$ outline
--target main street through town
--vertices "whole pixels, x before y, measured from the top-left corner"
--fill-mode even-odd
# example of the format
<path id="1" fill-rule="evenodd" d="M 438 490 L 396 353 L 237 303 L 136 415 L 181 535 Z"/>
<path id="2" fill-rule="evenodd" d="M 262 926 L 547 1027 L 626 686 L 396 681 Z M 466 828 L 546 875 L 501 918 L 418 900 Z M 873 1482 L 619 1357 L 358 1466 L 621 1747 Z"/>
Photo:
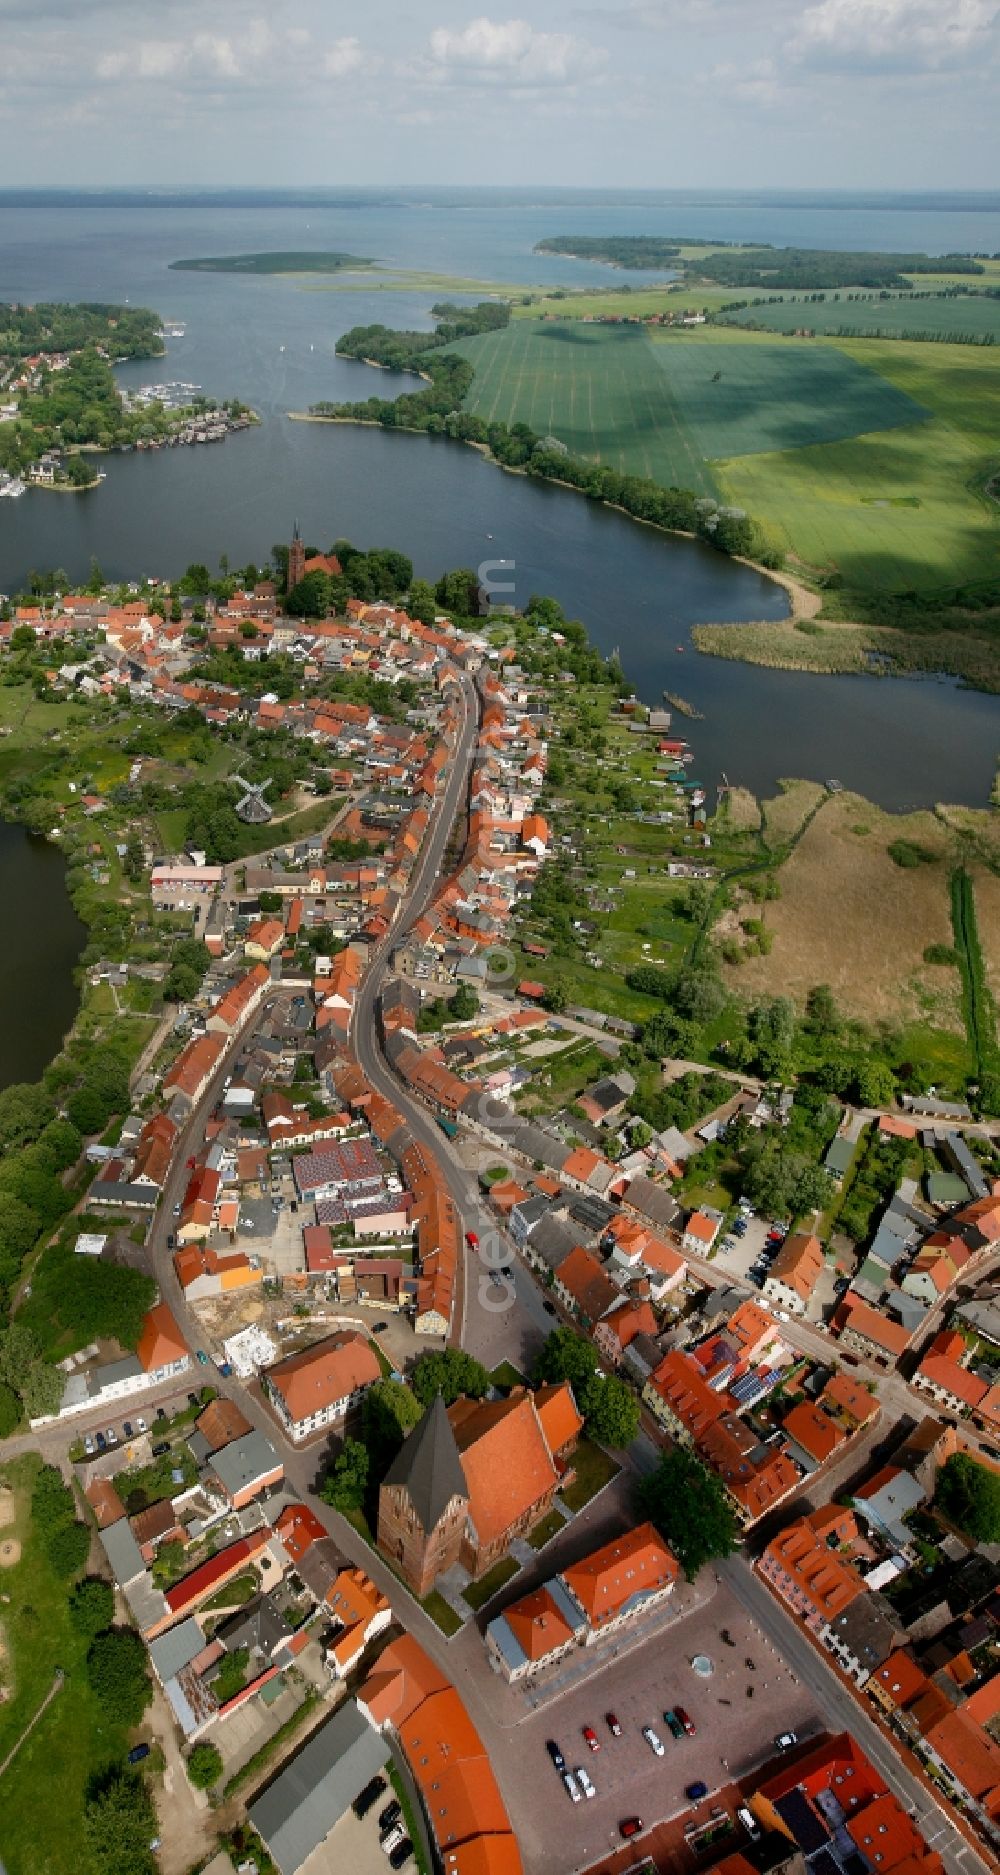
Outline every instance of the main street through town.
<path id="1" fill-rule="evenodd" d="M 622 1640 L 618 1657 L 597 1659 L 567 1683 L 533 1689 L 530 1699 L 502 1684 L 490 1668 L 476 1619 L 450 1641 L 351 1524 L 315 1495 L 331 1446 L 324 1434 L 303 1448 L 291 1445 L 257 1385 L 215 1374 L 212 1381 L 277 1446 L 290 1492 L 309 1501 L 343 1554 L 368 1572 L 392 1602 L 396 1615 L 456 1685 L 485 1743 L 531 1875 L 566 1875 L 602 1858 L 617 1844 L 620 1817 L 638 1811 L 649 1825 L 685 1810 L 684 1785 L 695 1772 L 716 1792 L 747 1776 L 773 1755 L 773 1736 L 790 1725 L 804 1737 L 824 1729 L 853 1732 L 943 1858 L 948 1875 L 987 1875 L 987 1867 L 821 1655 L 742 1558 L 736 1556 L 683 1591 L 661 1630 Z M 395 1103 L 415 1139 L 435 1151 L 465 1229 L 492 1238 L 497 1228 L 481 1207 L 475 1181 L 424 1108 L 395 1077 L 380 1047 L 375 1008 L 393 949 L 426 909 L 467 806 L 478 719 L 476 690 L 463 678 L 459 735 L 443 788 L 433 807 L 422 854 L 393 928 L 372 955 L 356 999 L 350 1034 L 357 1060 L 371 1083 Z M 477 1252 L 466 1250 L 453 1338 L 474 1353 L 527 1365 L 552 1322 L 539 1289 L 512 1251 L 510 1285 L 500 1292 L 484 1272 Z M 200 1148 L 227 1069 L 224 1065 L 184 1126 L 150 1239 L 157 1280 L 192 1351 L 202 1346 L 203 1330 L 180 1289 L 167 1239 L 188 1175 L 186 1159 Z M 621 1474 L 546 1550 L 529 1579 L 551 1572 L 625 1526 L 634 1477 L 654 1465 L 658 1448 L 645 1431 L 634 1443 Z M 572 1764 L 584 1756 L 582 1724 L 600 1725 L 608 1708 L 619 1711 L 625 1736 L 607 1739 L 592 1766 L 598 1799 L 571 1806 L 549 1765 L 544 1740 L 556 1736 Z M 641 1738 L 641 1724 L 661 1725 L 662 1708 L 679 1699 L 693 1710 L 700 1730 L 696 1750 L 655 1759 Z M 70 1442 L 104 1423 L 106 1408 L 45 1429 L 31 1439 L 8 1442 L 11 1452 L 28 1445 L 63 1463 Z M 739 1636 L 738 1654 L 754 1658 L 756 1697 L 748 1703 L 743 1671 L 721 1642 L 723 1628 Z M 719 1677 L 696 1683 L 690 1663 L 697 1653 L 712 1657 Z M 148 1396 L 153 1407 L 176 1391 L 176 1382 Z"/>

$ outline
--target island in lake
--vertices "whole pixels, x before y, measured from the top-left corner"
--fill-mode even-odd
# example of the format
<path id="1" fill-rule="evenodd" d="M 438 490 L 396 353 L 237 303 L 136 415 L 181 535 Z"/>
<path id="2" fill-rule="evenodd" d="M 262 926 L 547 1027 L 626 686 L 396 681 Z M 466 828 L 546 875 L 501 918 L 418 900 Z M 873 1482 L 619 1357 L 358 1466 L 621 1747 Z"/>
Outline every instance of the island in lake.
<path id="1" fill-rule="evenodd" d="M 171 270 L 267 275 L 301 273 L 329 274 L 347 270 L 368 269 L 376 265 L 372 259 L 338 251 L 277 251 L 209 257 L 185 258 L 170 263 Z"/>
<path id="2" fill-rule="evenodd" d="M 0 497 L 19 497 L 30 486 L 71 491 L 94 487 L 103 477 L 92 461 L 93 452 L 144 450 L 176 444 L 215 441 L 258 420 L 251 408 L 232 398 L 223 403 L 204 394 L 198 385 L 152 385 L 124 395 L 115 379 L 113 366 L 130 360 L 162 356 L 165 350 L 162 317 L 151 309 L 101 304 L 0 304 Z"/>

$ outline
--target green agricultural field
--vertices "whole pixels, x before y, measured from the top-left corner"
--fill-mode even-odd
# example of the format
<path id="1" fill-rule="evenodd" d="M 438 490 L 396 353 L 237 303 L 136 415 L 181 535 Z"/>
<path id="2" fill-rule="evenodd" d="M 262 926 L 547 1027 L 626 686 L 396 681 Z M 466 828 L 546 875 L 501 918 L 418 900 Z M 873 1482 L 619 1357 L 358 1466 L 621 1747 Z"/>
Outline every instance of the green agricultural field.
<path id="1" fill-rule="evenodd" d="M 919 403 L 865 365 L 832 347 L 786 345 L 782 342 L 715 343 L 703 332 L 699 337 L 660 330 L 651 347 L 667 378 L 678 413 L 708 461 L 805 447 L 845 439 L 871 430 L 886 431 L 924 422 L 927 413 Z"/>
<path id="2" fill-rule="evenodd" d="M 670 381 L 660 366 L 644 332 L 636 328 L 589 326 L 579 322 L 524 322 L 453 345 L 474 364 L 477 374 L 464 405 L 488 421 L 525 422 L 540 435 L 555 434 L 575 456 L 608 463 L 622 471 L 711 494 L 716 490 L 702 452 L 675 404 Z"/>
<path id="3" fill-rule="evenodd" d="M 809 349 L 835 352 L 871 369 L 930 413 L 928 421 L 821 446 L 721 461 L 715 470 L 728 499 L 745 507 L 783 538 L 791 552 L 812 567 L 837 567 L 848 588 L 884 592 L 913 588 L 928 591 L 996 579 L 1000 565 L 1000 511 L 982 492 L 983 483 L 998 464 L 992 416 L 1000 389 L 1000 354 L 993 349 L 874 341 L 840 341 Z"/>
<path id="4" fill-rule="evenodd" d="M 1000 337 L 1000 299 L 973 292 L 953 295 L 923 293 L 916 297 L 860 293 L 827 294 L 824 299 L 787 298 L 724 315 L 728 323 L 790 334 L 803 327 L 820 334 L 836 334 L 845 328 L 854 333 L 893 337 L 904 333 L 946 339 L 955 335 Z"/>

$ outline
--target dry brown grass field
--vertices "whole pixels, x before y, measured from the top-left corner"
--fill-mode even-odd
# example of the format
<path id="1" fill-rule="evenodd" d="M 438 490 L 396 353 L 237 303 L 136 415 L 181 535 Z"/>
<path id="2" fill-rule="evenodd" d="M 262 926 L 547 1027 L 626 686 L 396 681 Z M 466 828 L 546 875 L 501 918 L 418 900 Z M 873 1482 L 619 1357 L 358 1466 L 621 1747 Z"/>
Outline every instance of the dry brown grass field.
<path id="1" fill-rule="evenodd" d="M 974 889 L 979 937 L 986 970 L 988 987 L 1000 1006 L 1000 877 L 979 867 L 974 874 Z"/>
<path id="2" fill-rule="evenodd" d="M 757 799 L 748 789 L 738 786 L 732 786 L 727 797 L 728 806 L 727 819 L 730 827 L 739 831 L 757 831 L 761 825 L 761 811 Z"/>
<path id="3" fill-rule="evenodd" d="M 844 1009 L 866 1020 L 924 1018 L 950 1029 L 961 1029 L 956 973 L 924 964 L 923 952 L 929 944 L 952 945 L 948 880 L 956 843 L 934 814 L 889 815 L 861 798 L 846 793 L 827 798 L 779 874 L 782 897 L 763 908 L 774 946 L 768 956 L 749 958 L 725 971 L 728 986 L 742 995 L 790 994 L 800 1003 L 812 985 L 827 982 Z M 934 856 L 931 862 L 904 869 L 889 857 L 888 846 L 897 839 L 912 842 Z M 785 809 L 788 832 L 794 810 L 800 820 L 818 792 L 799 783 L 777 805 Z M 768 805 L 768 826 L 773 838 L 772 804 Z"/>
<path id="4" fill-rule="evenodd" d="M 797 833 L 810 811 L 824 798 L 826 791 L 822 784 L 803 780 L 793 780 L 780 783 L 782 791 L 777 797 L 762 803 L 765 820 L 764 837 L 767 845 L 773 848 L 781 845 Z"/>

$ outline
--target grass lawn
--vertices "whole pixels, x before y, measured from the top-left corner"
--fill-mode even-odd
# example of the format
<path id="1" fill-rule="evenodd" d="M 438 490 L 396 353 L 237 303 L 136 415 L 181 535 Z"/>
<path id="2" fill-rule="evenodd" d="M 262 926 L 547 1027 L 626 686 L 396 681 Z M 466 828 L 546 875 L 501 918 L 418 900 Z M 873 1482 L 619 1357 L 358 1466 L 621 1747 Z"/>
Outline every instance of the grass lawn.
<path id="1" fill-rule="evenodd" d="M 526 1539 L 533 1550 L 540 1550 L 565 1527 L 565 1520 L 556 1510 L 552 1510 L 543 1518 Z"/>
<path id="2" fill-rule="evenodd" d="M 459 1632 L 463 1624 L 456 1613 L 437 1590 L 433 1590 L 419 1604 L 445 1635 L 449 1639 Z"/>
<path id="3" fill-rule="evenodd" d="M 462 1598 L 473 1610 L 478 1611 L 502 1588 L 520 1572 L 520 1566 L 512 1557 L 503 1558 L 481 1579 L 462 1591 Z"/>
<path id="4" fill-rule="evenodd" d="M 490 1371 L 490 1378 L 495 1386 L 510 1389 L 524 1384 L 524 1377 L 514 1365 L 508 1361 L 504 1361 Z"/>
<path id="5" fill-rule="evenodd" d="M 585 1507 L 619 1472 L 620 1466 L 606 1453 L 584 1435 L 572 1456 L 572 1463 L 576 1476 L 573 1483 L 559 1493 L 562 1501 L 570 1511 L 576 1513 Z"/>
<path id="6" fill-rule="evenodd" d="M 251 1601 L 258 1592 L 260 1585 L 257 1577 L 252 1571 L 235 1578 L 204 1604 L 205 1612 L 216 1612 L 242 1606 Z"/>
<path id="7" fill-rule="evenodd" d="M 607 463 L 623 471 L 713 495 L 716 487 L 700 448 L 676 404 L 670 380 L 661 368 L 644 332 L 637 328 L 590 326 L 570 321 L 546 323 L 523 321 L 453 346 L 473 363 L 477 373 L 464 405 L 489 421 L 526 422 L 540 435 L 555 434 L 575 456 Z"/>
<path id="8" fill-rule="evenodd" d="M 4 1600 L 0 1604 L 0 1628 L 7 1651 L 0 1674 L 13 1688 L 13 1696 L 0 1706 L 0 1761 L 11 1749 L 50 1688 L 57 1664 L 65 1671 L 65 1683 L 3 1777 L 0 1805 L 0 1853 L 9 1875 L 79 1875 L 85 1786 L 94 1772 L 121 1761 L 128 1744 L 127 1733 L 90 1694 L 85 1667 L 86 1644 L 67 1619 L 68 1585 L 54 1576 L 30 1525 L 29 1496 L 39 1461 L 26 1456 L 2 1468 L 0 1479 L 15 1489 L 16 1522 L 4 1531 L 22 1542 L 21 1561 L 0 1575 Z"/>

